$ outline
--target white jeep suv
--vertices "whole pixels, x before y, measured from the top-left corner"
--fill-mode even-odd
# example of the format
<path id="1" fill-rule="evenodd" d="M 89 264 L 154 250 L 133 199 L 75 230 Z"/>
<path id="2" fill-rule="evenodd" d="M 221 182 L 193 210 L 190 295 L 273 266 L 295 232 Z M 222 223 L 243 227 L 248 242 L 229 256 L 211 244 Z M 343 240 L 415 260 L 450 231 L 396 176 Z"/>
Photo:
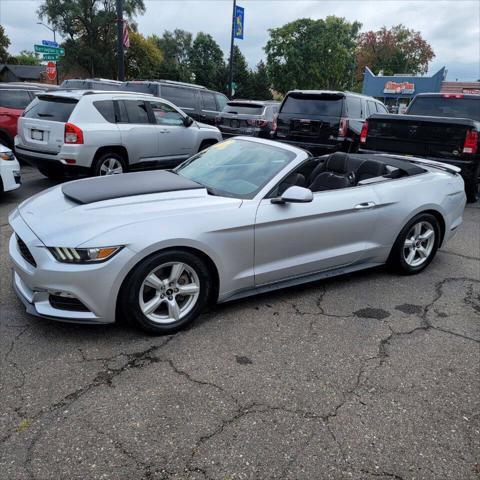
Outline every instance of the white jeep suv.
<path id="1" fill-rule="evenodd" d="M 60 178 L 69 173 L 95 175 L 105 175 L 122 173 L 131 169 L 146 169 L 174 166 L 201 150 L 222 140 L 221 132 L 215 127 L 196 122 L 170 102 L 147 94 L 82 90 L 60 90 L 54 92 L 41 94 L 27 106 L 18 123 L 18 133 L 15 139 L 15 150 L 17 157 L 38 168 L 41 173 L 50 178 Z"/>

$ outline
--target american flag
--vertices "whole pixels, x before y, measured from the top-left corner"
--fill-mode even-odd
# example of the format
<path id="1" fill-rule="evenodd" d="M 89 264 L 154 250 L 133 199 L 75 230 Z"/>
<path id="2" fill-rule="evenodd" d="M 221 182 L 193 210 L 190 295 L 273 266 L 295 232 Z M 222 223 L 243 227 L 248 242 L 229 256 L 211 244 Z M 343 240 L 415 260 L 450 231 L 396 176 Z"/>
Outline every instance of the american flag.
<path id="1" fill-rule="evenodd" d="M 125 20 L 123 23 L 123 45 L 125 49 L 128 49 L 130 46 L 129 34 L 128 29 L 128 24 Z"/>

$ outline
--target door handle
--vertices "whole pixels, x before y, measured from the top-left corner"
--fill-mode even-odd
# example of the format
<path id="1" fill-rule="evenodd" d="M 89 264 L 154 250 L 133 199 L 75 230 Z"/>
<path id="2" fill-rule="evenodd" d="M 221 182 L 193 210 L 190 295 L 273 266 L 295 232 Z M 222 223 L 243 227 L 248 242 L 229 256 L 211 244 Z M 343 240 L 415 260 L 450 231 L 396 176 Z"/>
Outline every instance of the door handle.
<path id="1" fill-rule="evenodd" d="M 166 129 L 162 129 L 161 128 L 160 133 L 170 133 L 170 130 Z"/>
<path id="2" fill-rule="evenodd" d="M 376 204 L 373 202 L 364 202 L 359 204 L 358 204 L 354 207 L 356 210 L 360 210 L 369 209 L 375 207 Z"/>

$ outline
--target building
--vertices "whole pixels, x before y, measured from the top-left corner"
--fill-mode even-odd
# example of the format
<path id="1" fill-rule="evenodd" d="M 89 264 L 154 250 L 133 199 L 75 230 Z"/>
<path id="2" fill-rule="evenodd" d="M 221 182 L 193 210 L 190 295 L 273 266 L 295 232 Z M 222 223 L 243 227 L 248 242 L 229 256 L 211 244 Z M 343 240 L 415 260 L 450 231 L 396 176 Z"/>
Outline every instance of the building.
<path id="1" fill-rule="evenodd" d="M 480 81 L 474 82 L 451 82 L 443 81 L 441 88 L 441 93 L 452 94 L 480 94 Z"/>
<path id="2" fill-rule="evenodd" d="M 41 82 L 45 81 L 45 66 L 41 65 L 22 65 L 0 64 L 0 82 Z"/>
<path id="3" fill-rule="evenodd" d="M 446 70 L 443 66 L 438 72 L 431 76 L 418 76 L 399 74 L 390 76 L 376 75 L 367 67 L 365 69 L 362 93 L 377 98 L 387 105 L 391 111 L 403 111 L 408 105 L 411 100 L 416 94 L 421 93 L 440 92 L 446 75 Z"/>

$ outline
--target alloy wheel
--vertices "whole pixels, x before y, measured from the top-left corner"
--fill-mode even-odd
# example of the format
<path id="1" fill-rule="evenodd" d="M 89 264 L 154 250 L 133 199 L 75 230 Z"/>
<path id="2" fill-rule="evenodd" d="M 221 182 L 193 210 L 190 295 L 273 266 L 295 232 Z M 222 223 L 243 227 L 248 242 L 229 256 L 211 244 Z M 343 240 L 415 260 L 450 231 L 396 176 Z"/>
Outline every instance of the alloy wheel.
<path id="1" fill-rule="evenodd" d="M 404 261 L 411 267 L 418 267 L 425 263 L 432 252 L 435 242 L 435 231 L 433 226 L 427 221 L 420 221 L 412 226 L 405 240 L 403 248 Z"/>
<path id="2" fill-rule="evenodd" d="M 177 262 L 168 262 L 157 267 L 146 276 L 141 285 L 139 293 L 139 303 L 140 309 L 145 316 L 151 321 L 158 324 L 168 324 L 176 322 L 186 316 L 195 306 L 199 297 L 200 289 L 200 280 L 195 270 L 185 263 Z"/>
<path id="3" fill-rule="evenodd" d="M 112 175 L 119 174 L 123 173 L 123 167 L 121 163 L 117 158 L 110 157 L 105 159 L 102 163 L 100 167 L 100 174 L 101 176 L 108 175 Z"/>

